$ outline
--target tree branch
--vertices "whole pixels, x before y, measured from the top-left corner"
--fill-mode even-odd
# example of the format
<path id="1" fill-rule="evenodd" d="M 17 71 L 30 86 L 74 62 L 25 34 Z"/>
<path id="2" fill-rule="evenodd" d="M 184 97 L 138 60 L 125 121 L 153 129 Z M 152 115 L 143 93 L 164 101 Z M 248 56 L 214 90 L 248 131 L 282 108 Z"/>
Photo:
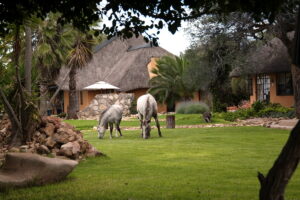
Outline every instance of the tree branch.
<path id="1" fill-rule="evenodd" d="M 8 113 L 9 111 L 8 115 L 9 114 L 12 116 L 20 131 L 22 131 L 22 129 L 21 124 L 16 115 L 12 107 L 6 97 L 1 88 L 0 89 L 0 95 L 2 99 L 5 106 L 6 106 Z"/>

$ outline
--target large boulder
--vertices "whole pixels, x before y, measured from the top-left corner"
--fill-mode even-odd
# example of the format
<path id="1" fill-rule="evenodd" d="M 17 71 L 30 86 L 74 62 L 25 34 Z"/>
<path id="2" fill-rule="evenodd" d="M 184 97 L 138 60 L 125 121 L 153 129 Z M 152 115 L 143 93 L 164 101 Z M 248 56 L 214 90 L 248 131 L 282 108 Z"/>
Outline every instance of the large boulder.
<path id="1" fill-rule="evenodd" d="M 69 142 L 61 146 L 60 152 L 59 152 L 60 154 L 70 158 L 75 157 L 75 158 L 79 155 L 80 151 L 80 144 L 76 141 L 74 142 Z"/>
<path id="2" fill-rule="evenodd" d="M 77 161 L 61 159 L 57 158 L 50 158 L 38 155 L 39 154 L 23 153 L 9 153 L 5 155 L 5 160 L 0 170 L 0 189 L 4 189 L 14 187 L 23 187 L 35 185 L 42 185 L 59 181 L 65 179 L 67 175 L 71 172 L 78 163 Z"/>

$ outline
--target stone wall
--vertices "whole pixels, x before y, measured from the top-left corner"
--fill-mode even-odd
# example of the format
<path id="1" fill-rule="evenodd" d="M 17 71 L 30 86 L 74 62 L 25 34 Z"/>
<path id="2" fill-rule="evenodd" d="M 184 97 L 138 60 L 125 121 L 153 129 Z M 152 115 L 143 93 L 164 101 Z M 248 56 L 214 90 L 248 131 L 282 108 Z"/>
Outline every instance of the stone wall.
<path id="1" fill-rule="evenodd" d="M 129 115 L 130 113 L 130 108 L 132 103 L 134 99 L 134 94 L 130 93 L 120 93 L 118 94 L 113 93 L 109 94 L 100 94 L 96 95 L 89 105 L 89 106 L 82 110 L 83 111 L 78 112 L 78 115 L 79 119 L 89 119 L 98 120 L 101 112 L 106 109 L 110 106 L 114 104 L 117 104 L 123 107 L 123 116 Z"/>

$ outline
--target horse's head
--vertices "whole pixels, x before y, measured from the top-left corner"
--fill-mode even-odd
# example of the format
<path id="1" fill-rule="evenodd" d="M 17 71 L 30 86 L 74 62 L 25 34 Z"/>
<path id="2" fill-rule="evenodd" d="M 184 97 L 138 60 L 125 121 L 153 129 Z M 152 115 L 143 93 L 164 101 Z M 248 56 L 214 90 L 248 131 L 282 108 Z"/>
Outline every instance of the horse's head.
<path id="1" fill-rule="evenodd" d="M 100 126 L 100 124 L 97 128 L 98 132 L 98 137 L 99 139 L 103 139 L 105 132 L 107 128 L 104 126 Z"/>
<path id="2" fill-rule="evenodd" d="M 149 136 L 150 138 L 151 127 L 150 122 L 151 124 L 151 120 L 143 120 L 142 124 L 143 134 L 144 132 L 143 137 L 145 139 L 147 139 Z"/>

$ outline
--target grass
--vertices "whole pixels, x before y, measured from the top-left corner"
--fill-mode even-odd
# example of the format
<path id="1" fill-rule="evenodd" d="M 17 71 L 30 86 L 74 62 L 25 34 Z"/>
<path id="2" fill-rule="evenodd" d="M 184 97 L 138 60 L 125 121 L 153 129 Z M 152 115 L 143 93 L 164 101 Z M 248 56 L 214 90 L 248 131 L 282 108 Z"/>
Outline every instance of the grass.
<path id="1" fill-rule="evenodd" d="M 206 124 L 206 123 L 199 114 L 176 114 L 175 121 L 176 119 L 176 125 L 189 125 Z M 97 126 L 98 122 L 97 120 L 64 120 L 67 122 L 75 126 L 77 129 L 82 130 L 87 130 L 92 128 L 95 126 Z M 123 120 L 121 123 L 121 128 L 122 130 L 122 126 L 125 127 L 139 127 L 140 125 L 140 121 L 136 118 L 132 118 L 129 120 Z M 212 118 L 212 123 L 231 123 L 217 116 Z M 165 126 L 166 124 L 165 120 L 167 116 L 163 115 L 160 115 L 159 118 L 160 124 L 161 126 Z M 156 125 L 152 117 L 152 120 L 151 125 Z"/>
<path id="2" fill-rule="evenodd" d="M 85 131 L 85 136 L 93 145 L 107 155 L 106 157 L 92 158 L 81 162 L 64 182 L 40 187 L 35 187 L 8 191 L 0 194 L 0 200 L 14 200 L 18 199 L 39 200 L 82 200 L 86 199 L 90 200 L 121 199 L 127 200 L 166 199 L 229 200 L 253 200 L 258 199 L 259 184 L 256 176 L 258 170 L 265 174 L 272 165 L 288 136 L 288 131 L 271 129 L 260 127 L 227 127 L 225 128 L 178 129 L 163 129 L 163 138 L 158 138 L 156 129 L 151 132 L 151 139 L 145 141 L 139 137 L 139 131 L 124 131 L 124 137 L 109 139 L 107 133 L 104 140 L 97 139 L 95 131 Z M 289 184 L 286 193 L 286 200 L 300 200 L 300 170 L 298 169 Z"/>

